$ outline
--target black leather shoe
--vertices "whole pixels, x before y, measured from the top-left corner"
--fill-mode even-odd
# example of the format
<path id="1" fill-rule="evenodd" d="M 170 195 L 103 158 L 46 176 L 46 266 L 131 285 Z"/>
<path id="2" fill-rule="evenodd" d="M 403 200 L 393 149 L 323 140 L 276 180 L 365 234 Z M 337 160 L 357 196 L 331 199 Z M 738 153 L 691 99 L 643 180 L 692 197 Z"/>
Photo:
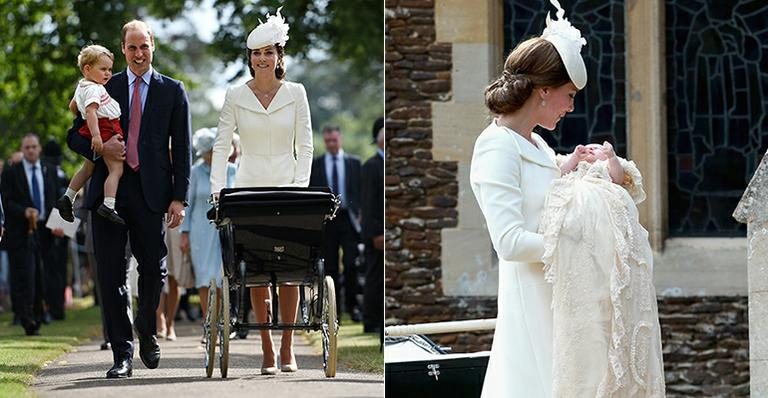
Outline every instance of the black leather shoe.
<path id="1" fill-rule="evenodd" d="M 125 225 L 125 221 L 120 217 L 114 209 L 111 209 L 102 203 L 97 210 L 98 214 L 104 217 L 108 220 L 116 224 Z"/>
<path id="2" fill-rule="evenodd" d="M 160 348 L 157 342 L 156 336 L 138 333 L 140 347 L 139 350 L 140 357 L 144 365 L 149 369 L 154 369 L 158 367 L 160 356 Z"/>
<path id="3" fill-rule="evenodd" d="M 107 341 L 105 341 L 101 344 L 100 349 L 103 350 L 110 350 L 111 348 L 111 343 Z"/>
<path id="4" fill-rule="evenodd" d="M 356 323 L 362 322 L 363 320 L 363 316 L 362 312 L 359 308 L 355 307 L 350 311 L 348 311 L 350 315 L 351 320 Z"/>
<path id="5" fill-rule="evenodd" d="M 109 369 L 106 374 L 106 378 L 110 379 L 132 377 L 132 361 L 130 358 L 126 358 L 115 363 L 112 368 Z"/>
<path id="6" fill-rule="evenodd" d="M 40 335 L 39 326 L 31 326 L 33 327 L 29 327 L 25 328 L 25 334 L 28 336 L 36 336 Z"/>
<path id="7" fill-rule="evenodd" d="M 68 197 L 64 195 L 57 200 L 54 207 L 58 209 L 60 214 L 63 219 L 69 222 L 74 222 L 74 217 L 73 212 L 72 203 Z"/>

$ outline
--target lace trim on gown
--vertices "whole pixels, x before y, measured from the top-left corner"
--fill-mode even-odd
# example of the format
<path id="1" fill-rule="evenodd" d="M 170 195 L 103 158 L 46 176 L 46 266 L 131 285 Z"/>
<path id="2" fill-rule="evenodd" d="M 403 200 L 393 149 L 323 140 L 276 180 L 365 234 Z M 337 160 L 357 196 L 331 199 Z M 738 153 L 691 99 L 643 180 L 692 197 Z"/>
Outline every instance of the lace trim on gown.
<path id="1" fill-rule="evenodd" d="M 663 397 L 665 391 L 659 326 L 655 292 L 652 282 L 652 257 L 647 232 L 639 223 L 635 204 L 645 199 L 641 176 L 634 163 L 619 159 L 631 184 L 624 187 L 611 183 L 606 160 L 593 163 L 581 162 L 574 171 L 554 181 L 542 213 L 539 232 L 544 236 L 544 278 L 553 285 L 553 397 Z"/>

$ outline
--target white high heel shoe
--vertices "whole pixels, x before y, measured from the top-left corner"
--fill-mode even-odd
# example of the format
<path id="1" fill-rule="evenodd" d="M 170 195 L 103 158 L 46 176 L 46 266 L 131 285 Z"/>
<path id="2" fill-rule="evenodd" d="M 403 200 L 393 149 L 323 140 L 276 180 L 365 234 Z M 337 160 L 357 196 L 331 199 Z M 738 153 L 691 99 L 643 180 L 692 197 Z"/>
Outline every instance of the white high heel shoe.
<path id="1" fill-rule="evenodd" d="M 292 363 L 288 364 L 285 364 L 281 365 L 281 372 L 295 372 L 299 369 L 298 368 L 296 363 Z"/>
<path id="2" fill-rule="evenodd" d="M 262 367 L 260 371 L 261 371 L 261 375 L 276 375 L 277 373 L 277 368 L 276 366 L 272 366 L 270 367 Z"/>

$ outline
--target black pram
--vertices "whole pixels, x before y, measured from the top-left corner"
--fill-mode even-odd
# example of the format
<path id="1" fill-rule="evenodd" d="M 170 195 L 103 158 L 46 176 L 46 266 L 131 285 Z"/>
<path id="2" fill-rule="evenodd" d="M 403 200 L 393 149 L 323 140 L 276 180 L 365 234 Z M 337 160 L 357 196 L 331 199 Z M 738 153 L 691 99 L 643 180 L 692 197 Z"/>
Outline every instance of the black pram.
<path id="1" fill-rule="evenodd" d="M 208 218 L 214 221 L 219 231 L 223 261 L 222 297 L 217 307 L 216 280 L 211 280 L 207 313 L 204 325 L 206 348 L 205 362 L 207 378 L 212 376 L 218 337 L 220 370 L 223 378 L 227 377 L 230 332 L 245 329 L 301 329 L 322 331 L 324 369 L 327 377 L 336 377 L 336 339 L 338 328 L 334 283 L 331 277 L 324 275 L 323 240 L 326 220 L 334 218 L 340 200 L 327 188 L 260 187 L 223 189 L 218 200 L 208 214 Z M 248 323 L 241 308 L 247 308 L 248 287 L 269 286 L 272 293 L 271 309 L 268 323 Z M 299 320 L 286 322 L 279 319 L 277 285 L 299 285 Z M 230 306 L 229 290 L 237 292 L 238 306 Z"/>

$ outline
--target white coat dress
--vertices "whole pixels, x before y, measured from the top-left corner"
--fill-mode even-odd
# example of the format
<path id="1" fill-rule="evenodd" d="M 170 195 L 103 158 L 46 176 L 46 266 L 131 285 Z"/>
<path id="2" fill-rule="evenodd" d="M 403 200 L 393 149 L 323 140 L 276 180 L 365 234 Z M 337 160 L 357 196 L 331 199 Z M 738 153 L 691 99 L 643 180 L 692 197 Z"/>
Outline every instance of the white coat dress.
<path id="1" fill-rule="evenodd" d="M 552 180 L 560 176 L 553 151 L 539 135 L 531 134 L 536 146 L 517 133 L 493 121 L 480 135 L 476 141 L 471 164 L 470 178 L 472 189 L 484 216 L 493 246 L 499 259 L 498 315 L 489 363 L 481 397 L 550 397 L 552 392 L 552 288 L 544 278 L 542 256 L 544 251 L 542 234 L 537 233 L 540 215 Z"/>
<path id="2" fill-rule="evenodd" d="M 313 153 L 311 122 L 307 96 L 304 86 L 298 83 L 284 81 L 266 110 L 246 84 L 228 88 L 219 120 L 217 134 L 213 149 L 211 176 L 211 192 L 219 192 L 226 184 L 227 161 L 230 151 L 233 133 L 237 131 L 240 136 L 241 156 L 235 179 L 235 187 L 280 186 L 291 186 L 304 187 L 308 186 Z"/>

